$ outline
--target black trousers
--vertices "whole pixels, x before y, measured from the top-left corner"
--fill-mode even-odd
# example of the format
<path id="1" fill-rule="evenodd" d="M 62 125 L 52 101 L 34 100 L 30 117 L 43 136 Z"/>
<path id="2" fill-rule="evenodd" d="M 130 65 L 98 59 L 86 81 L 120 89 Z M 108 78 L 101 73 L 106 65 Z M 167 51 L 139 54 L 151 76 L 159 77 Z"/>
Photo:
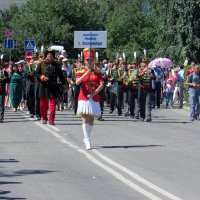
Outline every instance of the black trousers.
<path id="1" fill-rule="evenodd" d="M 4 120 L 4 106 L 5 96 L 5 92 L 1 92 L 3 93 L 0 93 L 0 120 Z"/>
<path id="2" fill-rule="evenodd" d="M 130 110 L 129 95 L 129 88 L 124 88 L 123 93 L 123 104 L 125 113 L 128 114 Z"/>
<path id="3" fill-rule="evenodd" d="M 130 115 L 134 117 L 138 117 L 139 115 L 139 108 L 138 93 L 138 89 L 134 89 L 130 88 L 129 91 L 129 101 L 130 111 Z"/>
<path id="4" fill-rule="evenodd" d="M 31 115 L 33 115 L 31 114 L 35 115 L 35 96 L 34 85 L 30 85 L 30 86 L 27 96 L 27 101 L 28 109 Z"/>
<path id="5" fill-rule="evenodd" d="M 106 85 L 105 89 L 106 103 L 108 106 L 110 103 L 110 95 L 111 91 L 110 93 L 110 87 L 107 87 Z"/>
<path id="6" fill-rule="evenodd" d="M 114 111 L 115 107 L 117 107 L 117 95 L 115 93 L 111 92 L 110 93 L 110 110 L 113 111 Z"/>
<path id="7" fill-rule="evenodd" d="M 101 116 L 103 113 L 104 108 L 105 94 L 105 89 L 102 89 L 99 93 L 100 102 Z"/>
<path id="8" fill-rule="evenodd" d="M 156 85 L 156 89 L 154 91 L 154 97 L 156 98 L 153 99 L 155 103 L 155 105 L 158 107 L 156 108 L 160 108 L 161 98 L 160 99 L 161 95 L 161 82 L 157 82 Z"/>
<path id="9" fill-rule="evenodd" d="M 123 102 L 123 97 L 124 89 L 123 88 L 119 86 L 118 90 L 117 99 L 117 104 L 118 114 L 120 114 L 121 116 L 122 112 Z"/>
<path id="10" fill-rule="evenodd" d="M 36 117 L 40 118 L 41 117 L 40 110 L 40 103 L 39 92 L 39 88 L 36 84 L 35 86 L 35 113 Z"/>
<path id="11" fill-rule="evenodd" d="M 80 90 L 80 86 L 74 85 L 72 90 L 73 104 L 74 112 L 76 116 L 78 105 L 78 98 Z"/>
<path id="12" fill-rule="evenodd" d="M 145 119 L 150 119 L 151 117 L 151 108 L 152 110 L 151 105 L 151 89 L 141 89 L 140 94 L 140 117 L 144 119 L 147 118 Z"/>

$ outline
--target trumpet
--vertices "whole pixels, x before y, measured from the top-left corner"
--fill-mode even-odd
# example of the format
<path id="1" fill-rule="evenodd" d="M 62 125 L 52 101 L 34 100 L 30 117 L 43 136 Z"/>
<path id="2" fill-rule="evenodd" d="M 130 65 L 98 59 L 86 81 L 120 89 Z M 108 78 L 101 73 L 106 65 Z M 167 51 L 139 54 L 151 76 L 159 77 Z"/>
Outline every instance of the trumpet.
<path id="1" fill-rule="evenodd" d="M 44 63 L 48 62 L 48 60 L 43 58 L 40 58 L 38 61 L 38 63 Z"/>

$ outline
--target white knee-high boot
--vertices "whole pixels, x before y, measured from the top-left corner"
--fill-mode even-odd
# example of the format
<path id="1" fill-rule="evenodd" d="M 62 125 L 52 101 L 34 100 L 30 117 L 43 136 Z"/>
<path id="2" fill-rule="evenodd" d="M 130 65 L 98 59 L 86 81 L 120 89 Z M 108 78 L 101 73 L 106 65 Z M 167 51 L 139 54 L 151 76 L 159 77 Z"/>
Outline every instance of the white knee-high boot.
<path id="1" fill-rule="evenodd" d="M 87 150 L 91 149 L 90 136 L 91 132 L 91 128 L 89 124 L 86 123 L 82 124 L 82 125 L 84 136 L 84 142 Z"/>
<path id="2" fill-rule="evenodd" d="M 89 125 L 89 137 L 91 141 L 91 134 L 93 126 L 94 125 Z"/>

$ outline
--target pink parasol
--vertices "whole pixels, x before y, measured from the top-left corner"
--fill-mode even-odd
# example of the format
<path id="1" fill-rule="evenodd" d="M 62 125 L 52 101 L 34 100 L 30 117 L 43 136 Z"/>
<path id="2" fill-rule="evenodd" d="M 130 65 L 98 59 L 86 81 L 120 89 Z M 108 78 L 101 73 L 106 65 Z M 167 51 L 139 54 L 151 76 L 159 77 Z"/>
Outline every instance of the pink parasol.
<path id="1" fill-rule="evenodd" d="M 153 60 L 148 64 L 148 67 L 152 69 L 156 66 L 160 66 L 162 68 L 168 68 L 172 66 L 173 64 L 173 63 L 170 59 L 166 58 L 157 58 Z"/>

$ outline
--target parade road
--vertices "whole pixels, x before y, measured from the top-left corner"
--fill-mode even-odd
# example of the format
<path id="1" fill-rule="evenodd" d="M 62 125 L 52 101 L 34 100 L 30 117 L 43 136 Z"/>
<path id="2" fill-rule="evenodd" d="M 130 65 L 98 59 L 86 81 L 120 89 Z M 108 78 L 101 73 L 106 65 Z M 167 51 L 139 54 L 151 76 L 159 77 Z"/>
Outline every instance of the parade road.
<path id="1" fill-rule="evenodd" d="M 92 150 L 85 150 L 83 139 L 81 121 L 78 117 L 73 115 L 72 111 L 57 111 L 56 117 L 55 126 L 44 125 L 40 122 L 30 118 L 26 111 L 13 112 L 10 110 L 5 110 L 5 121 L 0 126 L 0 199 L 56 200 L 149 200 L 200 200 L 200 192 L 199 188 L 200 182 L 200 136 L 199 125 L 200 121 L 189 122 L 189 111 L 177 109 L 170 110 L 162 109 L 155 109 L 152 113 L 152 122 L 150 123 L 139 121 L 135 122 L 129 117 L 118 116 L 114 111 L 111 115 L 107 109 L 104 114 L 105 121 L 95 121 L 95 125 L 92 133 Z"/>

